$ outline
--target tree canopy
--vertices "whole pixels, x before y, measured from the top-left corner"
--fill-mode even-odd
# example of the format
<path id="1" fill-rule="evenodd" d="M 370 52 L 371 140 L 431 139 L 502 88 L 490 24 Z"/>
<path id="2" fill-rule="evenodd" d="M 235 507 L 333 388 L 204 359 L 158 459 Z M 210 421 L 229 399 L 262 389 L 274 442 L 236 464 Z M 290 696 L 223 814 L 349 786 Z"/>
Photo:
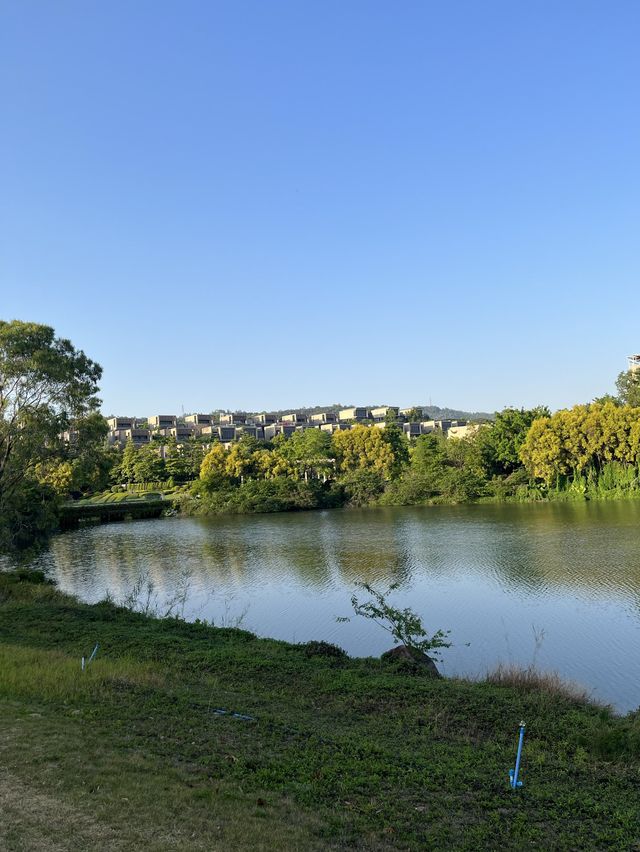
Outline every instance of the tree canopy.
<path id="1" fill-rule="evenodd" d="M 45 523 L 37 518 L 37 493 L 43 489 L 54 492 L 71 474 L 70 468 L 54 472 L 52 465 L 64 458 L 66 448 L 61 433 L 84 418 L 83 430 L 85 437 L 96 424 L 86 417 L 98 407 L 98 382 L 102 373 L 101 367 L 72 345 L 69 340 L 57 337 L 50 326 L 13 320 L 0 322 L 0 544 L 24 543 Z"/>

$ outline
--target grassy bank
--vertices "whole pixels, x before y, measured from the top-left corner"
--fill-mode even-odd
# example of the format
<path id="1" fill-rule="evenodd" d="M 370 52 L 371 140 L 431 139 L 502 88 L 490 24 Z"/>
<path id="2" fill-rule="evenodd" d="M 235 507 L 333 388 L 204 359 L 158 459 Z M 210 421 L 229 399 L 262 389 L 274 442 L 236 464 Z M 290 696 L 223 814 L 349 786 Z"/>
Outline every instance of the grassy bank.
<path id="1" fill-rule="evenodd" d="M 9 850 L 66 849 L 248 849 L 636 849 L 640 835 L 640 722 L 633 716 L 622 718 L 564 694 L 558 683 L 503 676 L 486 683 L 430 679 L 373 659 L 358 660 L 312 653 L 309 647 L 258 639 L 246 632 L 144 617 L 108 604 L 82 605 L 29 575 L 0 575 L 0 847 Z M 525 786 L 515 794 L 508 787 L 508 769 L 512 767 L 519 719 L 529 723 L 523 764 Z M 97 641 L 100 653 L 84 674 L 80 669 L 80 656 L 89 654 Z"/>

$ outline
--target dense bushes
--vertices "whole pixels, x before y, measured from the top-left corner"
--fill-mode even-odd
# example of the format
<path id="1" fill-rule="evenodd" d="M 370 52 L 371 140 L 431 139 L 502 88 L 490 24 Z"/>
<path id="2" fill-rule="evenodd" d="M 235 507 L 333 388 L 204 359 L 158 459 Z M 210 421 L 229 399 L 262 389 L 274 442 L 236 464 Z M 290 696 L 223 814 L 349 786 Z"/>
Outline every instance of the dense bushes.
<path id="1" fill-rule="evenodd" d="M 316 481 L 305 482 L 281 477 L 269 480 L 250 480 L 238 485 L 227 485 L 212 491 L 198 482 L 194 487 L 190 497 L 183 506 L 189 512 L 199 514 L 218 514 L 225 513 L 238 514 L 265 513 L 302 510 L 333 507 L 340 504 L 339 496 L 329 485 Z"/>

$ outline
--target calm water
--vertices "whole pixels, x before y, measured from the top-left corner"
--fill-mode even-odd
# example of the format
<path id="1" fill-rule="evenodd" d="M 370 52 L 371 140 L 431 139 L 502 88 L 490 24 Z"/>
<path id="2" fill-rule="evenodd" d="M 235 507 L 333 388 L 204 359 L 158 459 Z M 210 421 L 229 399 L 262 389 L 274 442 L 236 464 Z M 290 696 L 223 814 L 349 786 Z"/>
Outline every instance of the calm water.
<path id="1" fill-rule="evenodd" d="M 195 519 L 166 519 L 90 527 L 58 536 L 35 564 L 56 579 L 61 588 L 87 601 L 98 601 L 108 593 L 122 600 L 139 577 L 149 571 L 158 607 L 173 596 L 185 571 L 189 576 L 189 595 L 184 613 L 188 619 L 203 618 L 228 625 L 244 614 L 242 626 L 261 635 L 299 642 L 314 638 L 336 642 L 353 655 L 378 655 L 392 645 L 386 634 L 372 623 L 357 618 L 346 624 L 336 623 L 336 616 L 350 615 L 350 597 L 358 580 L 382 587 L 393 581 L 401 586 L 391 599 L 418 611 L 429 629 L 449 628 L 456 647 L 444 652 L 444 673 L 480 675 L 499 662 L 535 663 L 587 686 L 594 695 L 625 711 L 640 706 L 640 502 L 574 505 L 430 507 Z"/>

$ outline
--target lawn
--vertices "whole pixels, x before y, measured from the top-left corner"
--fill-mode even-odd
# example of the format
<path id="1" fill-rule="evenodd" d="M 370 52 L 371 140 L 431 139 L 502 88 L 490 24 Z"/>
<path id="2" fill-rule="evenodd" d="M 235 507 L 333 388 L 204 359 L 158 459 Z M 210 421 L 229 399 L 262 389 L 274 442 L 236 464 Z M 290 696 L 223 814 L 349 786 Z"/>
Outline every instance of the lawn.
<path id="1" fill-rule="evenodd" d="M 618 718 L 608 710 L 523 680 L 516 686 L 431 678 L 376 659 L 353 659 L 313 653 L 313 648 L 257 638 L 247 632 L 151 618 L 106 603 L 89 606 L 65 596 L 33 574 L 0 574 L 0 848 L 9 850 L 92 849 L 126 850 L 503 849 L 640 849 L 640 723 L 635 716 Z M 508 782 L 521 717 L 527 721 L 523 763 L 524 788 L 512 792 Z M 79 660 L 99 642 L 97 658 L 82 673 Z"/>

